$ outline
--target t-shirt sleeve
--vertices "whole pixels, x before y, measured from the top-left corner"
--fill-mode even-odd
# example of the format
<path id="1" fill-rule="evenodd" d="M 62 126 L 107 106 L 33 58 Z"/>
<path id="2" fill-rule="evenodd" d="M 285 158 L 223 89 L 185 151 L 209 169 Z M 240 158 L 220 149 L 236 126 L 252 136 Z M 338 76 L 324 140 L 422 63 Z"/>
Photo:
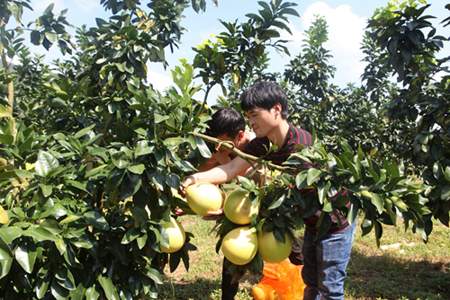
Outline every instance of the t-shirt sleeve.
<path id="1" fill-rule="evenodd" d="M 267 139 L 268 138 L 255 138 L 248 143 L 244 150 L 245 153 L 258 157 L 262 157 L 268 154 L 269 146 L 270 145 Z"/>

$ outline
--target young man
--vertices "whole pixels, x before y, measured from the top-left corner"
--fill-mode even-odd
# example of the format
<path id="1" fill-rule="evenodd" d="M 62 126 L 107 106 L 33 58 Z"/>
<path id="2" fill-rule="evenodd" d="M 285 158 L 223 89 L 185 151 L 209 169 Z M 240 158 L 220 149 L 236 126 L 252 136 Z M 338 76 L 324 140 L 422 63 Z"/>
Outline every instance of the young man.
<path id="1" fill-rule="evenodd" d="M 288 108 L 286 95 L 276 83 L 270 82 L 258 82 L 248 89 L 241 95 L 241 105 L 256 136 L 244 149 L 248 153 L 269 160 L 277 164 L 284 162 L 295 149 L 295 145 L 301 144 L 307 146 L 312 143 L 311 134 L 304 130 L 290 125 L 287 120 Z M 302 273 L 303 280 L 307 286 L 304 293 L 304 299 L 343 299 L 343 286 L 346 274 L 346 268 L 350 257 L 354 228 L 354 223 L 351 227 L 348 223 L 336 225 L 324 236 L 317 240 L 315 229 L 316 218 L 305 220 L 306 225 L 303 247 L 304 265 Z M 204 172 L 200 172 L 189 176 L 182 182 L 182 187 L 186 187 L 197 182 L 208 182 L 218 184 L 229 181 L 249 168 L 250 164 L 239 156 L 224 165 L 220 165 Z M 268 152 L 270 142 L 278 147 L 276 152 Z"/>

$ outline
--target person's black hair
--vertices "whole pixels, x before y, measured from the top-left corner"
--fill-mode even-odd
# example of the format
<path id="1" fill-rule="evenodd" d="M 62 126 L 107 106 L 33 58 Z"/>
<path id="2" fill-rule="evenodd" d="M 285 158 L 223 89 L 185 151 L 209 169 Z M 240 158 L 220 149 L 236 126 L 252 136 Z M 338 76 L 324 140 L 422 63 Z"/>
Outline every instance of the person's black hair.
<path id="1" fill-rule="evenodd" d="M 255 108 L 260 108 L 264 109 L 269 110 L 275 105 L 279 103 L 282 108 L 281 115 L 285 120 L 288 116 L 288 106 L 287 97 L 285 93 L 281 87 L 277 83 L 269 81 L 259 81 L 251 86 L 241 94 L 240 98 L 241 104 L 241 108 L 246 112 Z"/>
<path id="2" fill-rule="evenodd" d="M 239 132 L 245 130 L 245 120 L 243 116 L 239 112 L 232 108 L 221 108 L 214 113 L 208 123 L 209 128 L 207 129 L 206 134 L 213 137 L 216 137 L 220 135 L 227 134 L 230 138 L 235 138 Z"/>

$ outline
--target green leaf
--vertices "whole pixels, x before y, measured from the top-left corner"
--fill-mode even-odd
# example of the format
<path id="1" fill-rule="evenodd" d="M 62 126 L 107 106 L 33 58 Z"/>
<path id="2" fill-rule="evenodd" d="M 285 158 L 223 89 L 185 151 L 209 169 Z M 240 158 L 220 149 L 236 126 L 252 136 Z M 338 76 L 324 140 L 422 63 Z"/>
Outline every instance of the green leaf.
<path id="1" fill-rule="evenodd" d="M 119 296 L 115 287 L 111 279 L 111 278 L 99 275 L 97 279 L 103 289 L 104 292 L 107 299 L 110 300 L 119 300 Z"/>
<path id="2" fill-rule="evenodd" d="M 86 289 L 83 284 L 84 283 L 79 283 L 76 289 L 72 291 L 71 291 L 70 295 L 70 299 L 73 300 L 81 300 L 86 299 L 85 297 Z"/>
<path id="3" fill-rule="evenodd" d="M 373 226 L 373 225 L 372 221 L 368 219 L 364 219 L 364 220 L 361 225 L 362 232 L 362 236 L 366 235 L 372 230 Z"/>
<path id="4" fill-rule="evenodd" d="M 380 247 L 380 240 L 382 236 L 383 230 L 381 225 L 378 221 L 374 221 L 375 235 L 376 239 L 377 247 Z"/>
<path id="5" fill-rule="evenodd" d="M 280 14 L 287 14 L 299 17 L 299 14 L 295 9 L 291 8 L 286 8 L 282 10 L 281 9 Z"/>
<path id="6" fill-rule="evenodd" d="M 45 32 L 45 36 L 49 41 L 53 43 L 57 41 L 57 34 L 53 32 Z"/>
<path id="7" fill-rule="evenodd" d="M 96 211 L 88 211 L 90 212 L 86 212 L 83 216 L 86 220 L 87 223 L 101 230 L 109 230 L 110 227 L 105 218 Z"/>
<path id="8" fill-rule="evenodd" d="M 8 259 L 0 259 L 0 279 L 8 275 L 11 268 L 11 267 L 13 260 L 12 258 Z"/>
<path id="9" fill-rule="evenodd" d="M 328 182 L 324 185 L 320 185 L 318 188 L 318 195 L 320 204 L 323 204 L 327 198 L 327 194 L 331 187 L 331 183 L 329 182 Z"/>
<path id="10" fill-rule="evenodd" d="M 122 153 L 117 153 L 112 156 L 112 161 L 115 167 L 119 169 L 124 169 L 128 167 L 130 163 L 126 158 L 124 158 Z"/>
<path id="11" fill-rule="evenodd" d="M 212 154 L 211 153 L 207 145 L 204 140 L 196 136 L 195 135 L 194 139 L 196 143 L 198 149 L 202 157 L 206 158 L 210 158 Z"/>
<path id="12" fill-rule="evenodd" d="M 87 182 L 81 182 L 73 180 L 66 180 L 66 184 L 69 186 L 75 187 L 76 188 L 87 193 L 89 193 L 89 191 L 87 189 Z"/>
<path id="13" fill-rule="evenodd" d="M 50 3 L 52 4 L 49 4 L 46 8 L 43 13 L 44 16 L 47 16 L 51 14 L 53 9 L 54 9 L 54 3 Z"/>
<path id="14" fill-rule="evenodd" d="M 60 225 L 67 224 L 68 224 L 72 222 L 76 221 L 81 218 L 81 216 L 75 215 L 69 215 L 58 223 L 62 224 Z"/>
<path id="15" fill-rule="evenodd" d="M 300 173 L 296 175 L 295 182 L 296 182 L 296 186 L 298 189 L 302 189 L 302 188 L 306 187 L 306 179 L 308 175 L 307 172 L 300 172 Z"/>
<path id="16" fill-rule="evenodd" d="M 58 300 L 63 300 L 67 299 L 70 293 L 69 290 L 66 289 L 60 285 L 56 279 L 53 279 L 51 285 L 51 294 Z"/>
<path id="17" fill-rule="evenodd" d="M 0 279 L 8 275 L 9 271 L 10 271 L 13 260 L 8 246 L 2 241 L 0 241 Z"/>
<path id="18" fill-rule="evenodd" d="M 61 255 L 64 255 L 66 253 L 67 249 L 67 245 L 64 240 L 64 239 L 61 238 L 54 241 L 56 247 Z"/>
<path id="19" fill-rule="evenodd" d="M 269 206 L 268 210 L 276 209 L 277 208 L 284 202 L 285 198 L 285 194 L 282 195 L 275 201 Z"/>
<path id="20" fill-rule="evenodd" d="M 43 277 L 45 278 L 38 278 L 35 286 L 34 289 L 36 296 L 38 299 L 42 299 L 44 297 L 48 290 L 50 283 L 50 279 L 47 277 Z"/>
<path id="21" fill-rule="evenodd" d="M 139 237 L 141 234 L 140 230 L 136 229 L 138 228 L 133 228 L 129 230 L 124 234 L 124 235 L 121 241 L 121 244 L 128 244 Z"/>
<path id="22" fill-rule="evenodd" d="M 444 173 L 444 176 L 447 182 L 450 182 L 450 166 L 446 166 Z"/>
<path id="23" fill-rule="evenodd" d="M 155 113 L 154 114 L 154 120 L 155 124 L 161 123 L 162 122 L 170 118 L 168 115 L 163 115 L 165 116 Z"/>
<path id="24" fill-rule="evenodd" d="M 78 139 L 89 133 L 95 126 L 95 124 L 91 125 L 85 128 L 80 130 L 74 134 L 74 138 Z"/>
<path id="25" fill-rule="evenodd" d="M 96 289 L 96 288 L 95 284 L 94 286 L 90 287 L 86 290 L 86 299 L 89 300 L 97 300 L 100 296 L 100 295 Z"/>
<path id="26" fill-rule="evenodd" d="M 13 143 L 14 139 L 15 138 L 11 135 L 5 134 L 0 134 L 0 141 L 2 144 L 11 145 Z"/>
<path id="27" fill-rule="evenodd" d="M 77 240 L 71 240 L 71 244 L 78 248 L 90 249 L 94 247 L 94 243 L 90 241 L 86 236 L 85 238 L 84 238 Z"/>
<path id="28" fill-rule="evenodd" d="M 307 174 L 307 185 L 310 186 L 316 182 L 319 179 L 322 172 L 323 171 L 313 168 L 309 168 Z"/>
<path id="29" fill-rule="evenodd" d="M 13 226 L 8 226 L 10 227 L 0 227 L 0 238 L 7 244 L 11 244 L 14 240 L 22 235 L 23 231 L 21 228 Z"/>
<path id="30" fill-rule="evenodd" d="M 64 258 L 68 265 L 75 268 L 81 268 L 83 267 L 77 258 L 73 249 L 70 244 L 66 244 L 66 250 L 63 255 Z"/>
<path id="31" fill-rule="evenodd" d="M 140 175 L 145 171 L 145 165 L 143 164 L 136 164 L 138 165 L 133 165 L 128 167 L 127 170 L 135 174 Z"/>
<path id="32" fill-rule="evenodd" d="M 44 228 L 50 232 L 55 235 L 58 235 L 63 231 L 56 220 L 49 218 L 46 219 L 40 223 L 40 225 L 43 229 Z"/>
<path id="33" fill-rule="evenodd" d="M 73 276 L 69 269 L 65 268 L 62 268 L 56 272 L 55 277 L 59 284 L 60 285 L 64 288 L 69 290 L 73 290 L 76 288 L 75 283 L 74 277 Z"/>
<path id="34" fill-rule="evenodd" d="M 35 170 L 38 175 L 44 177 L 46 176 L 52 171 L 59 167 L 59 163 L 57 159 L 51 154 L 48 152 L 40 150 L 38 154 L 38 158 L 35 164 Z"/>
<path id="35" fill-rule="evenodd" d="M 162 276 L 161 275 L 159 271 L 153 268 L 148 268 L 146 273 L 147 277 L 148 277 L 153 280 L 156 284 L 163 284 Z"/>
<path id="36" fill-rule="evenodd" d="M 40 184 L 39 186 L 45 198 L 49 197 L 52 193 L 52 189 L 53 190 L 51 185 Z"/>
<path id="37" fill-rule="evenodd" d="M 36 241 L 38 242 L 45 241 L 55 241 L 58 237 L 58 236 L 46 229 L 38 225 L 34 225 L 34 226 L 29 228 L 23 232 L 23 235 L 31 237 Z"/>
<path id="38" fill-rule="evenodd" d="M 139 141 L 136 146 L 135 153 L 135 157 L 137 157 L 149 154 L 153 152 L 153 147 L 151 147 L 149 146 L 147 141 Z"/>
<path id="39" fill-rule="evenodd" d="M 37 255 L 37 253 L 36 248 L 34 244 L 22 243 L 15 249 L 14 253 L 15 257 L 16 260 L 19 264 L 27 273 L 31 274 L 33 270 Z"/>
<path id="40" fill-rule="evenodd" d="M 137 243 L 139 249 L 143 249 L 146 244 L 148 237 L 148 235 L 147 234 L 143 234 L 143 235 L 136 239 Z"/>
<path id="41" fill-rule="evenodd" d="M 31 42 L 35 45 L 40 45 L 41 42 L 43 37 L 39 31 L 35 30 L 32 30 L 30 34 L 30 38 Z"/>
<path id="42" fill-rule="evenodd" d="M 445 201 L 449 201 L 450 199 L 450 185 L 444 185 L 441 189 L 441 199 Z"/>
<path id="43" fill-rule="evenodd" d="M 84 177 L 87 178 L 91 179 L 95 179 L 97 177 L 95 176 L 106 174 L 106 171 L 105 173 L 101 172 L 109 165 L 105 164 L 103 165 L 101 165 L 86 172 Z"/>
<path id="44" fill-rule="evenodd" d="M 384 210 L 384 203 L 383 199 L 377 194 L 366 190 L 361 192 L 361 195 L 366 198 L 370 200 L 371 202 L 376 208 L 379 214 L 382 214 Z"/>
<path id="45" fill-rule="evenodd" d="M 180 137 L 170 137 L 172 138 L 168 138 L 163 141 L 164 145 L 166 145 L 168 147 L 175 147 L 183 143 L 184 141 L 184 139 Z"/>

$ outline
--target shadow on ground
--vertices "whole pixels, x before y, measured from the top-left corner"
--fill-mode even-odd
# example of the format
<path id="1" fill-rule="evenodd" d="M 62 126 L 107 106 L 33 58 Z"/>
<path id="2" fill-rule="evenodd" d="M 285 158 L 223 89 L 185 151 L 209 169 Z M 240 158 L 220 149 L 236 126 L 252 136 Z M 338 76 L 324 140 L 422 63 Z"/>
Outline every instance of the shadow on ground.
<path id="1" fill-rule="evenodd" d="M 381 256 L 367 256 L 357 251 L 353 251 L 351 261 L 348 268 L 348 277 L 346 283 L 346 290 L 348 294 L 357 299 L 377 299 L 375 298 L 390 299 L 450 299 L 450 262 L 437 262 L 435 263 L 424 260 L 418 261 L 414 261 L 403 259 L 386 254 Z"/>
<path id="2" fill-rule="evenodd" d="M 196 300 L 207 300 L 212 299 L 214 293 L 220 293 L 220 282 L 217 280 L 211 280 L 200 278 L 195 281 L 185 282 L 165 282 L 160 291 L 159 299 L 170 300 L 187 300 L 191 299 Z"/>

